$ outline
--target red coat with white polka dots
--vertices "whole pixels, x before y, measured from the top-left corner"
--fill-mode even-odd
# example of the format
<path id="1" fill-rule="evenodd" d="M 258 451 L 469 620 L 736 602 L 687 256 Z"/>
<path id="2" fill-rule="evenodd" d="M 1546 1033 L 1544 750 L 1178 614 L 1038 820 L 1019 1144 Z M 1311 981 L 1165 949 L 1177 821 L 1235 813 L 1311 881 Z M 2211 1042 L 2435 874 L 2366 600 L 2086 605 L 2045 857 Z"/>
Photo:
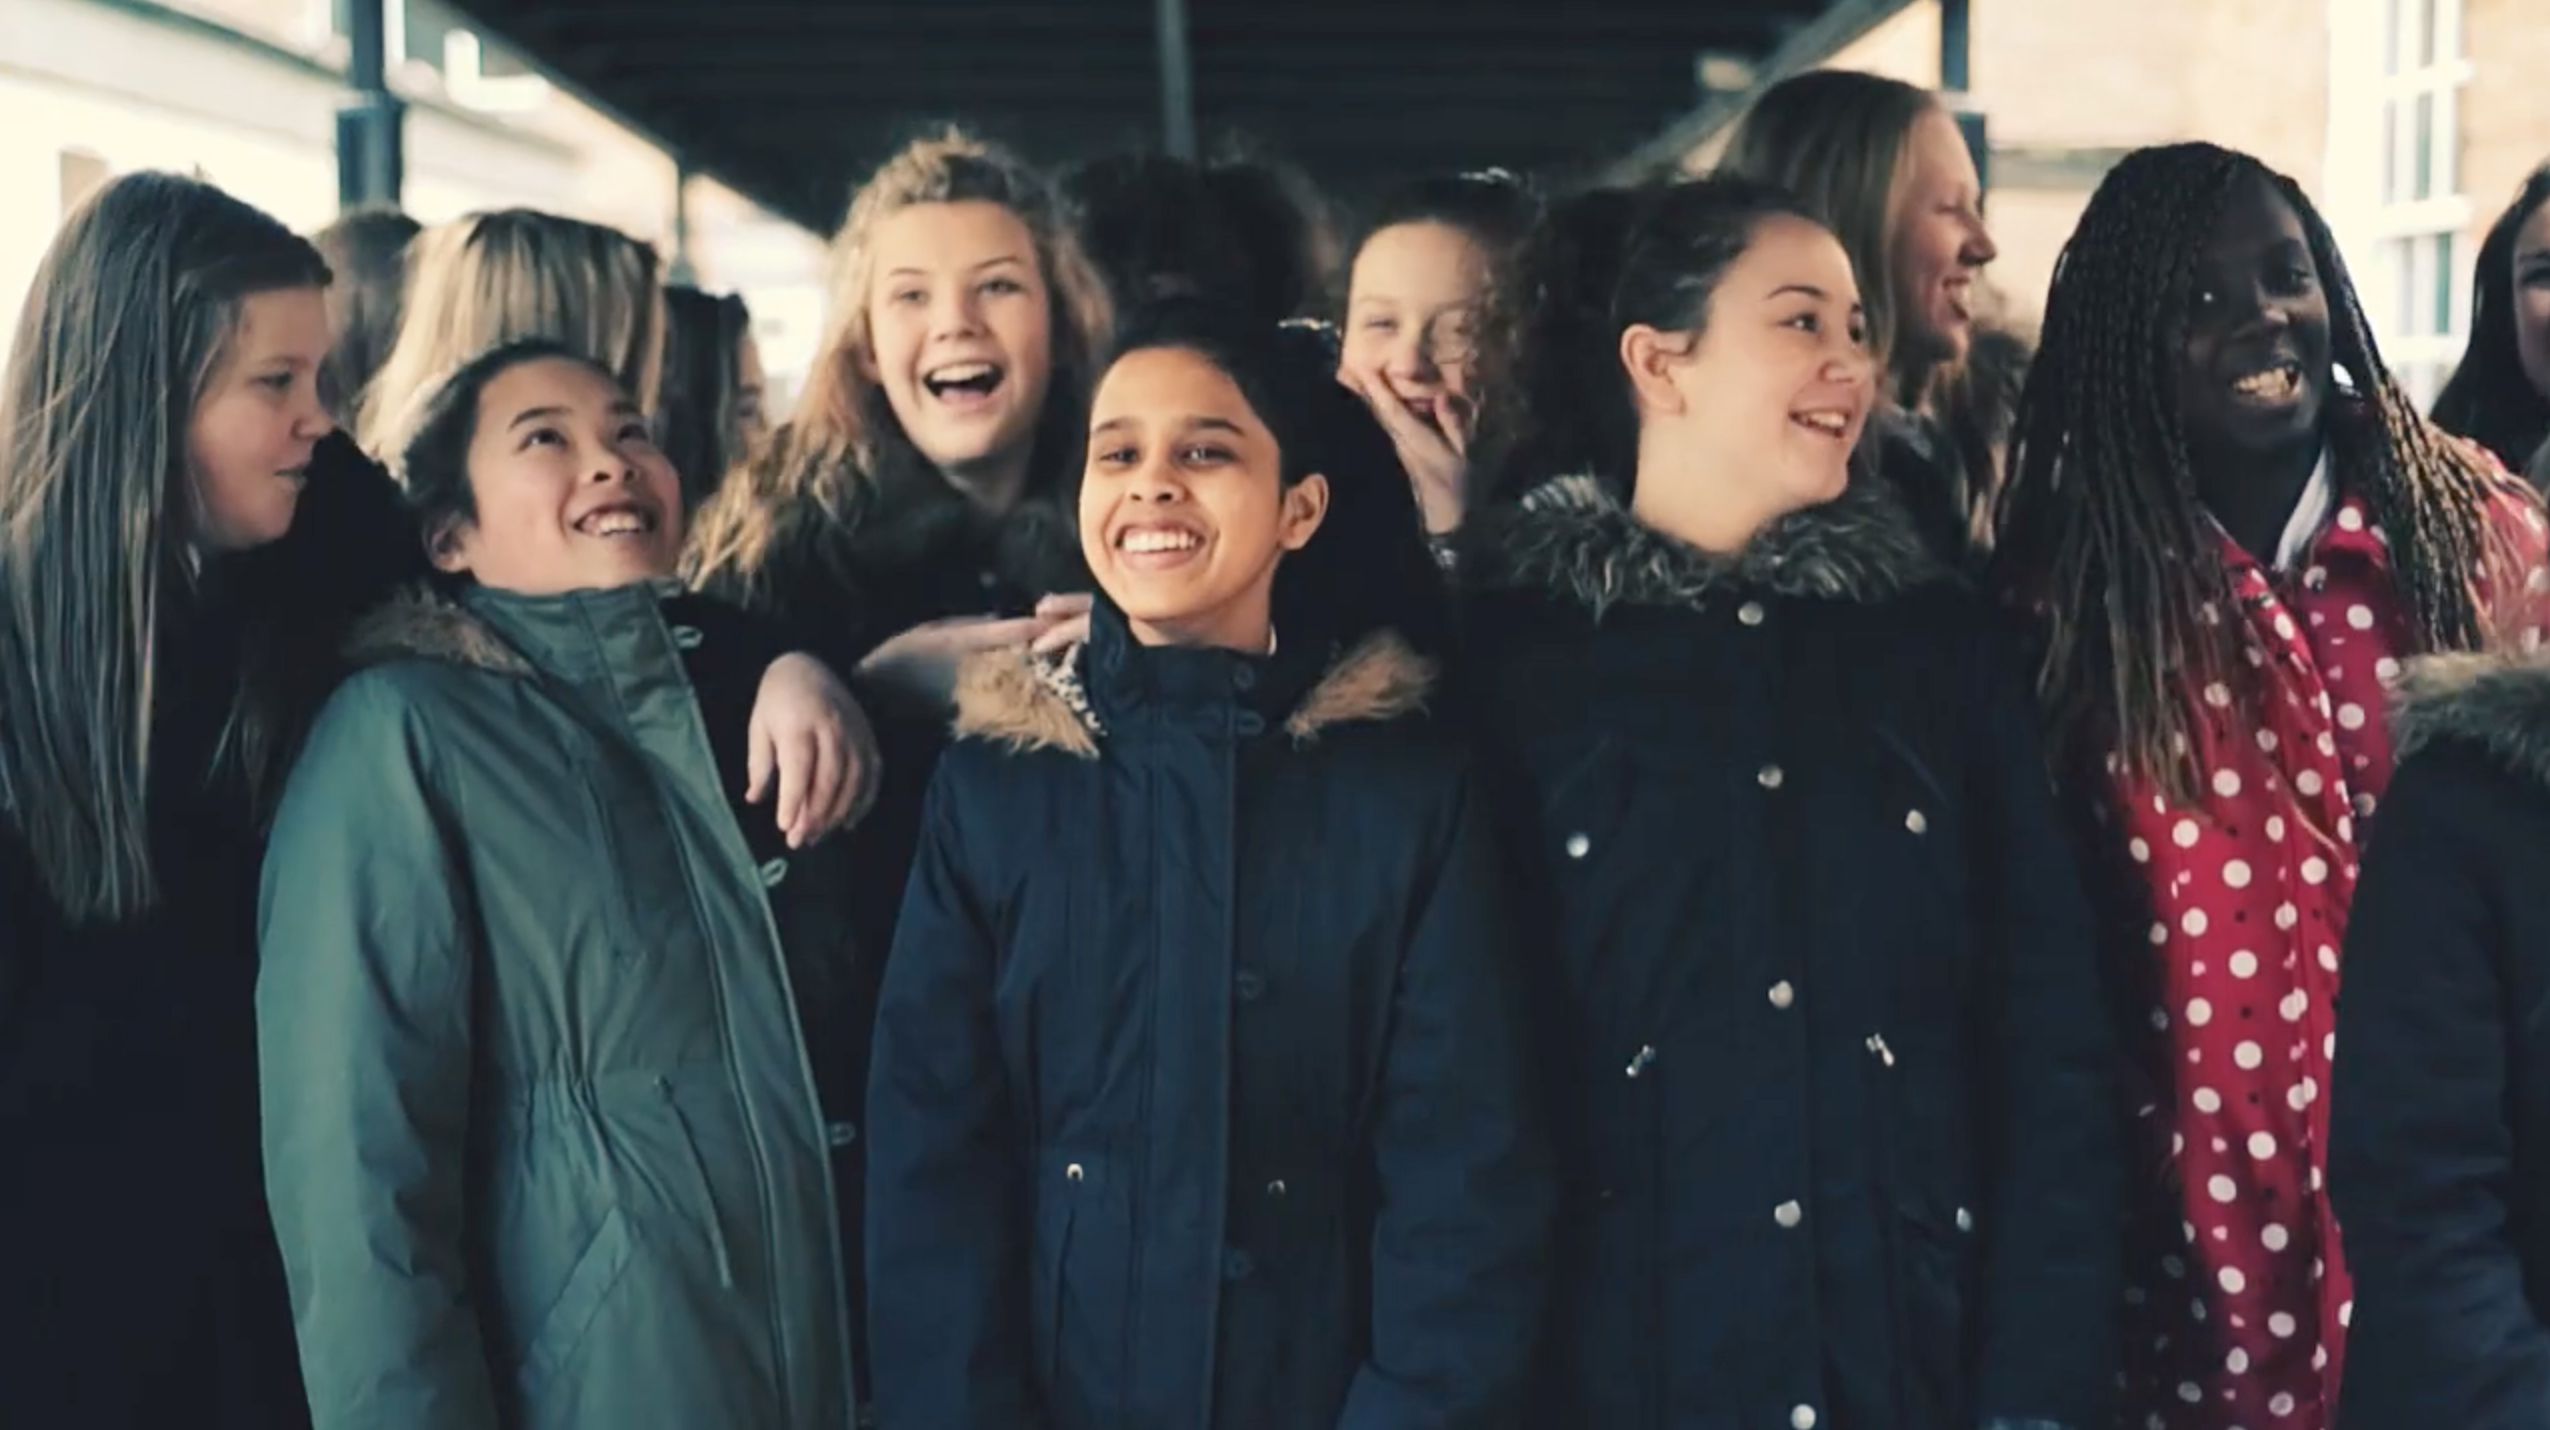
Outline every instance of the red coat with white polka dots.
<path id="1" fill-rule="evenodd" d="M 2219 683 L 2197 693 L 2203 717 L 2191 732 L 2206 789 L 2197 804 L 2181 805 L 2109 763 L 2106 822 L 2139 876 L 2139 910 L 2158 967 L 2144 1053 L 2156 1102 L 2144 1112 L 2140 1197 L 2148 1211 L 2129 1240 L 2125 1424 L 2155 1430 L 2317 1429 L 2331 1424 L 2352 1294 L 2326 1190 L 2327 1100 L 2340 950 L 2362 841 L 2393 769 L 2384 716 L 2386 688 L 2416 644 L 2391 576 L 2385 539 L 2358 498 L 2346 497 L 2293 571 L 2275 572 L 2223 537 L 2236 609 L 2204 611 L 2207 622 L 2236 621 L 2261 694 L 2252 712 Z M 2539 567 L 2541 519 L 2512 501 L 2504 512 L 2530 570 Z"/>

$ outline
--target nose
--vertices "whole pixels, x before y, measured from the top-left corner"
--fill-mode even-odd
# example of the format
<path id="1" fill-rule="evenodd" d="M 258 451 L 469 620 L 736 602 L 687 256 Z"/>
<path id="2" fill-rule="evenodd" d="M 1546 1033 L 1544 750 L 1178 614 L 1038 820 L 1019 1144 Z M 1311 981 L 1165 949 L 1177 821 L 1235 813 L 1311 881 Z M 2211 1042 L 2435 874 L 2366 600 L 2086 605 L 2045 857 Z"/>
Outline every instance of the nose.
<path id="1" fill-rule="evenodd" d="M 1978 213 L 1969 216 L 1966 226 L 1967 232 L 1958 256 L 1962 265 L 1971 268 L 1980 268 L 1996 260 L 1999 251 L 1982 216 Z"/>
<path id="2" fill-rule="evenodd" d="M 979 306 L 970 287 L 958 283 L 932 301 L 930 333 L 931 338 L 951 338 L 972 336 L 980 331 Z"/>
<path id="3" fill-rule="evenodd" d="M 336 423 L 314 385 L 304 401 L 293 415 L 293 429 L 297 439 L 313 443 L 325 438 L 336 429 Z"/>
<path id="4" fill-rule="evenodd" d="M 1163 455 L 1156 455 L 1146 459 L 1133 473 L 1127 485 L 1126 494 L 1129 500 L 1149 505 L 1172 504 L 1184 500 L 1185 492 L 1181 476 L 1174 464 Z"/>
<path id="5" fill-rule="evenodd" d="M 1404 331 L 1395 338 L 1385 356 L 1384 370 L 1392 377 L 1411 382 L 1431 382 L 1440 376 L 1433 336 L 1422 330 Z"/>
<path id="6" fill-rule="evenodd" d="M 1821 374 L 1824 380 L 1854 386 L 1873 385 L 1877 369 L 1877 359 L 1864 344 L 1852 340 L 1845 334 L 1838 334 L 1826 344 L 1825 358 Z"/>

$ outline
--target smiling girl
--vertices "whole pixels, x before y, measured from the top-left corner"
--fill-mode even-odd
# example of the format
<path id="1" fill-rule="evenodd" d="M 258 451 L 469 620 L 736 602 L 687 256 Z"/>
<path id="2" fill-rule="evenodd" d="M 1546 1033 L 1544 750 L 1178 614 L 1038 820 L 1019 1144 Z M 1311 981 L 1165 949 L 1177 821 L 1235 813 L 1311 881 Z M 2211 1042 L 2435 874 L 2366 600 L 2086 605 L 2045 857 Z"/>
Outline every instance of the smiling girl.
<path id="1" fill-rule="evenodd" d="M 2474 649 L 2534 624 L 2519 600 L 2543 556 L 2540 505 L 2480 452 L 2421 421 L 2383 363 L 2331 235 L 2297 185 L 2247 155 L 2195 143 L 2134 152 L 2105 179 L 2064 251 L 2012 453 L 2001 584 L 2042 633 L 2038 688 L 2073 818 L 2094 862 L 2112 1022 L 2122 1030 L 2137 1140 L 2130 1184 L 2125 1405 L 2132 1419 L 2167 1428 L 2330 1424 L 2352 1298 L 2326 1186 L 2328 1098 L 2340 961 L 2360 856 L 2392 771 L 2386 700 L 2403 661 L 2417 653 Z"/>
<path id="2" fill-rule="evenodd" d="M 757 1427 L 840 1430 L 854 1422 L 849 1290 L 830 1160 L 854 1114 L 859 1023 L 825 1016 L 850 977 L 825 850 L 786 852 L 742 796 L 746 712 L 777 638 L 674 582 L 684 523 L 681 487 L 633 396 L 581 352 L 534 340 L 471 361 L 423 401 L 399 467 L 445 587 L 381 610 L 355 636 L 359 672 L 330 699 L 293 774 L 266 863 L 257 994 L 265 1157 L 318 1427 Z"/>
<path id="3" fill-rule="evenodd" d="M 1107 300 L 1043 179 L 1007 153 L 955 134 L 916 143 L 882 167 L 859 193 L 838 239 L 835 319 L 793 415 L 700 511 L 687 567 L 701 589 L 787 621 L 855 682 L 878 717 L 887 770 L 877 812 L 858 833 L 867 947 L 887 946 L 961 659 L 983 649 L 1076 637 L 1087 581 L 1068 514 L 1092 361 L 1107 327 Z"/>
<path id="4" fill-rule="evenodd" d="M 1466 764 L 1424 709 L 1435 667 L 1403 631 L 1441 591 L 1422 550 L 1407 485 L 1348 393 L 1316 335 L 1183 312 L 1138 327 L 1098 386 L 1079 501 L 1081 542 L 1102 589 L 1088 642 L 1053 656 L 989 655 L 969 665 L 881 1004 L 870 1103 L 876 1373 L 881 1423 L 991 1430 L 1468 1430 L 1514 1423 L 1540 1302 L 1547 1189 L 1525 1088 L 1493 860 Z"/>
<path id="5" fill-rule="evenodd" d="M 2474 272 L 2470 339 L 2461 361 L 2435 402 L 2432 415 L 2437 425 L 2487 446 L 2506 466 L 2520 470 L 2550 443 L 2550 163 L 2534 171 L 2483 239 Z"/>
<path id="6" fill-rule="evenodd" d="M 1566 1170 L 1548 1372 L 1531 1424 L 1641 1430 L 1718 1425 L 1964 1430 L 1993 1425 L 2101 1427 L 2110 1390 L 2116 1148 L 2087 914 L 2063 848 L 2019 671 L 1987 608 L 1943 577 L 1890 489 L 1852 471 L 1852 451 L 1879 397 L 1858 286 L 1842 244 L 1777 189 L 1713 178 L 1572 201 L 1526 261 L 1518 425 L 1557 466 L 1524 471 L 1464 528 L 1461 562 L 1475 701 L 1495 751 L 1561 1165 Z"/>

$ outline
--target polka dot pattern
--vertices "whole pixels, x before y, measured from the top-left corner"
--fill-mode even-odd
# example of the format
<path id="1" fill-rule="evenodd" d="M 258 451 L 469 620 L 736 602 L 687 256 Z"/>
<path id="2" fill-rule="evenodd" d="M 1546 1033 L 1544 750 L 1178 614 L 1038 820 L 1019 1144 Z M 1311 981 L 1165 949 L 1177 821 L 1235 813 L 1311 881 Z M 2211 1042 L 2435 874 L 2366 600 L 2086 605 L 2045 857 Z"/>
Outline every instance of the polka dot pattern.
<path id="1" fill-rule="evenodd" d="M 2384 684 L 2414 645 L 2381 548 L 2359 503 L 2348 499 L 2300 571 L 2275 576 L 2225 542 L 2240 623 L 2262 659 L 2250 662 L 2256 684 L 2230 701 L 2213 681 L 2189 688 L 2200 799 L 2182 806 L 2155 787 L 2110 772 L 2111 826 L 2138 876 L 2145 907 L 2118 915 L 2149 929 L 2163 997 L 2144 1056 L 2174 1092 L 2169 1117 L 2153 1117 L 2148 1157 L 2174 1162 L 2180 1202 L 2147 1211 L 2154 1234 L 2135 1238 L 2125 1422 L 2176 1430 L 2253 1430 L 2268 1424 L 2327 1430 L 2342 1347 L 2338 1311 L 2350 1293 L 2325 1194 L 2327 1045 L 2338 970 L 2320 951 L 2341 947 L 2363 831 L 2392 770 Z"/>

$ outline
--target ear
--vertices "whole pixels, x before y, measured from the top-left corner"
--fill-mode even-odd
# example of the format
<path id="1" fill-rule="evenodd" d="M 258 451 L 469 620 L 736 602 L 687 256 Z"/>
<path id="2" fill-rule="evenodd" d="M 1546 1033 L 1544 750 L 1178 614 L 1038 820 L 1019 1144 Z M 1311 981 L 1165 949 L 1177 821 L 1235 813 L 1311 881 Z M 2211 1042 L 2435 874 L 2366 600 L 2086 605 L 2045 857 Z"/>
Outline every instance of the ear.
<path id="1" fill-rule="evenodd" d="M 1618 355 L 1629 379 L 1641 415 L 1680 416 L 1687 409 L 1686 399 L 1672 380 L 1673 371 L 1689 358 L 1693 340 L 1686 334 L 1669 333 L 1647 324 L 1633 324 L 1621 334 Z"/>
<path id="2" fill-rule="evenodd" d="M 873 352 L 873 336 L 852 345 L 851 360 L 857 378 L 873 386 L 881 382 L 881 373 Z"/>
<path id="3" fill-rule="evenodd" d="M 469 524 L 463 518 L 453 517 L 445 520 L 424 541 L 431 565 L 450 576 L 468 574 L 470 567 L 466 545 Z"/>
<path id="4" fill-rule="evenodd" d="M 1298 551 L 1304 548 L 1324 521 L 1330 501 L 1330 487 L 1324 475 L 1312 472 L 1284 492 L 1279 523 L 1279 542 L 1285 551 Z"/>

